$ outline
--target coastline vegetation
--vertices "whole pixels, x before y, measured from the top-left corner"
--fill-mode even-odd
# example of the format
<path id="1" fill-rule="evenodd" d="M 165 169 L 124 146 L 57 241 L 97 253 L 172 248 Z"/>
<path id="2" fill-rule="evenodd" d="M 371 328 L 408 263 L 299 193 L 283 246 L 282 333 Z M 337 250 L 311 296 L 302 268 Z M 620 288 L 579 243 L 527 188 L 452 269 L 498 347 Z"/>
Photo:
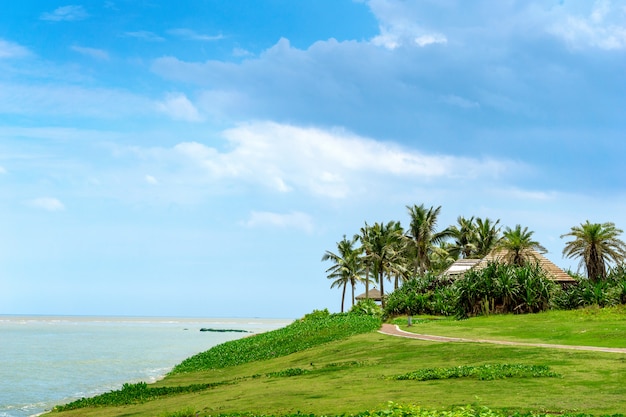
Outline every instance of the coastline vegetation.
<path id="1" fill-rule="evenodd" d="M 626 409 L 626 264 L 626 244 L 617 237 L 623 232 L 612 223 L 583 223 L 560 237 L 569 238 L 562 255 L 579 259 L 586 276 L 568 271 L 567 285 L 557 284 L 533 254 L 546 251 L 525 226 L 499 228 L 499 220 L 459 216 L 456 225 L 437 231 L 437 221 L 441 208 L 412 205 L 407 207 L 412 222 L 406 231 L 397 221 L 364 226 L 353 238 L 342 237 L 336 252 L 326 251 L 321 260 L 333 262 L 326 272 L 332 287 L 342 288 L 341 314 L 319 309 L 280 329 L 227 342 L 182 361 L 161 382 L 126 384 L 121 389 L 54 408 L 53 416 L 266 417 L 300 416 L 419 417 L 623 416 Z M 447 343 L 393 337 L 375 332 L 387 320 L 410 332 L 470 339 L 477 342 Z M 440 273 L 457 259 L 482 258 L 496 249 L 504 256 L 454 278 Z M 381 306 L 368 296 L 370 285 L 379 285 Z M 355 285 L 365 283 L 365 299 L 355 303 Z M 625 351 L 573 350 L 573 346 L 599 346 Z M 353 304 L 346 314 L 344 302 L 349 285 Z M 535 344 L 570 345 L 570 350 L 542 347 Z M 386 281 L 394 287 L 388 295 L 384 290 Z M 482 343 L 491 340 L 510 344 Z"/>
<path id="2" fill-rule="evenodd" d="M 365 314 L 373 306 L 368 301 L 356 305 L 350 313 L 330 314 L 326 311 L 316 311 L 282 329 L 229 342 L 229 350 L 240 357 L 230 364 L 218 364 L 220 355 L 203 355 L 204 363 L 195 370 L 176 371 L 154 384 L 128 384 L 121 390 L 99 396 L 79 404 L 57 407 L 51 414 L 56 417 L 75 416 L 199 417 L 286 416 L 466 417 L 471 416 L 596 416 L 621 415 L 626 407 L 626 354 L 552 349 L 535 347 L 491 345 L 482 343 L 440 343 L 393 337 L 376 332 L 381 322 L 380 316 Z M 529 315 L 498 315 L 475 317 L 464 320 L 428 316 L 418 317 L 409 328 L 406 316 L 394 319 L 402 328 L 430 334 L 439 326 L 440 331 L 470 338 L 499 328 L 498 338 L 525 341 L 532 329 L 541 328 L 533 341 L 551 343 L 553 331 L 559 334 L 559 343 L 579 344 L 584 334 L 624 334 L 626 327 L 623 308 L 595 308 L 580 310 L 547 312 Z M 277 354 L 277 347 L 292 353 Z M 416 381 L 418 375 L 432 376 Z M 284 348 L 284 343 L 295 347 Z"/>

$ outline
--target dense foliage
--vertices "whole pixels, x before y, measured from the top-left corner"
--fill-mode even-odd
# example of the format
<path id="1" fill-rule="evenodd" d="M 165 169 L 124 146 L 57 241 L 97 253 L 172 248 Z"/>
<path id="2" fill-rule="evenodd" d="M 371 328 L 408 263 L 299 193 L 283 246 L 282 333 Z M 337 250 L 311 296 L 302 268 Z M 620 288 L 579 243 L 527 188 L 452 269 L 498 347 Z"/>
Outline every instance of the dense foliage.
<path id="1" fill-rule="evenodd" d="M 318 345 L 336 340 L 343 339 L 356 334 L 368 332 L 378 329 L 381 324 L 380 318 L 374 316 L 357 314 L 331 314 L 326 310 L 318 310 L 291 324 L 280 329 L 217 345 L 209 350 L 186 359 L 172 370 L 171 374 L 223 368 L 242 364 L 258 360 L 264 360 L 286 355 Z"/>
<path id="2" fill-rule="evenodd" d="M 544 365 L 501 364 L 486 364 L 479 366 L 458 366 L 446 368 L 426 368 L 393 377 L 392 379 L 399 380 L 413 380 L 422 381 L 457 378 L 471 378 L 481 380 L 490 380 L 511 378 L 550 377 L 559 377 L 560 375 L 551 371 L 549 367 Z"/>
<path id="3" fill-rule="evenodd" d="M 133 384 L 124 384 L 122 389 L 113 391 L 89 398 L 83 398 L 67 404 L 54 407 L 54 411 L 65 411 L 88 407 L 97 407 L 114 406 L 134 404 L 145 402 L 168 396 L 202 391 L 217 385 L 218 384 L 196 384 L 187 386 L 169 387 L 152 387 L 144 382 Z"/>

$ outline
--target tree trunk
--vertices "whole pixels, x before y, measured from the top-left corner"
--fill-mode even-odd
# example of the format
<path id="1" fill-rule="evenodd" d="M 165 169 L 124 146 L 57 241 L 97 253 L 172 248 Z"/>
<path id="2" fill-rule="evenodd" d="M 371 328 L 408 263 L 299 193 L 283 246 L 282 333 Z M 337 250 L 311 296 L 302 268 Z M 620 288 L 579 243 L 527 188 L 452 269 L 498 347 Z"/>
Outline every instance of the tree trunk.
<path id="1" fill-rule="evenodd" d="M 381 266 L 379 273 L 380 288 L 381 298 L 381 305 L 384 310 L 385 305 L 384 292 L 384 276 L 383 269 Z"/>
<path id="2" fill-rule="evenodd" d="M 365 298 L 368 299 L 369 299 L 369 266 L 370 265 L 366 266 L 366 270 L 365 285 Z"/>
<path id="3" fill-rule="evenodd" d="M 347 282 L 344 282 L 343 286 L 342 295 L 341 310 L 342 314 L 344 311 L 344 307 L 345 297 Z"/>

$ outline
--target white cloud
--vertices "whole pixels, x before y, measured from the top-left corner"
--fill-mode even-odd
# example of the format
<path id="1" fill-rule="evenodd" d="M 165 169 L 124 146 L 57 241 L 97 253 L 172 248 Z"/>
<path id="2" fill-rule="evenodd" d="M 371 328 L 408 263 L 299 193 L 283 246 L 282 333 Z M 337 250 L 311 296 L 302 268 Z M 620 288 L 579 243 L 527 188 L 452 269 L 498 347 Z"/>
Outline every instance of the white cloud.
<path id="1" fill-rule="evenodd" d="M 0 174 L 6 174 L 7 171 L 6 170 L 4 167 L 0 166 Z"/>
<path id="2" fill-rule="evenodd" d="M 164 101 L 157 103 L 157 109 L 171 117 L 172 119 L 177 120 L 193 122 L 197 122 L 202 121 L 202 117 L 194 105 L 184 94 L 178 93 L 169 93 L 166 97 Z"/>
<path id="3" fill-rule="evenodd" d="M 467 109 L 477 108 L 481 107 L 479 103 L 456 95 L 447 95 L 441 98 L 442 102 L 455 106 Z"/>
<path id="4" fill-rule="evenodd" d="M 159 183 L 157 179 L 154 176 L 150 175 L 145 175 L 145 177 L 144 178 L 147 183 L 153 185 L 158 185 Z"/>
<path id="5" fill-rule="evenodd" d="M 76 46 L 76 45 L 71 47 L 72 50 L 81 54 L 95 59 L 102 60 L 109 60 L 109 55 L 106 51 L 99 49 L 86 47 Z"/>
<path id="6" fill-rule="evenodd" d="M 302 230 L 308 233 L 312 232 L 314 227 L 312 218 L 308 214 L 300 212 L 293 212 L 285 214 L 262 211 L 260 212 L 254 211 L 250 213 L 249 219 L 241 223 L 248 227 L 272 227 L 296 229 Z"/>
<path id="7" fill-rule="evenodd" d="M 33 207 L 41 209 L 48 211 L 61 211 L 65 210 L 64 204 L 59 200 L 55 198 L 49 197 L 40 197 L 42 198 L 37 198 L 29 201 L 28 204 Z"/>
<path id="8" fill-rule="evenodd" d="M 423 47 L 427 45 L 434 44 L 443 44 L 447 43 L 447 38 L 443 35 L 438 33 L 429 34 L 421 35 L 415 38 L 414 41 L 417 45 Z"/>
<path id="9" fill-rule="evenodd" d="M 83 6 L 77 5 L 70 5 L 66 6 L 63 6 L 56 9 L 52 12 L 43 13 L 40 17 L 41 20 L 52 21 L 77 21 L 86 19 L 89 15 L 86 11 Z"/>
<path id="10" fill-rule="evenodd" d="M 180 28 L 178 29 L 172 29 L 167 31 L 168 33 L 179 37 L 187 40 L 200 41 L 215 41 L 220 40 L 225 38 L 222 34 L 214 35 L 210 35 L 200 34 L 190 29 Z"/>
<path id="11" fill-rule="evenodd" d="M 303 191 L 311 194 L 335 198 L 344 198 L 351 194 L 364 192 L 380 181 L 393 181 L 393 177 L 412 182 L 420 182 L 437 180 L 450 181 L 468 181 L 484 177 L 494 179 L 514 168 L 514 164 L 486 159 L 465 158 L 446 155 L 429 155 L 395 145 L 357 136 L 343 130 L 327 130 L 300 127 L 269 122 L 248 123 L 222 133 L 230 143 L 229 151 L 222 152 L 197 142 L 180 143 L 173 150 L 215 179 L 234 178 L 263 185 L 278 192 Z"/>
<path id="12" fill-rule="evenodd" d="M 158 35 L 152 32 L 148 31 L 128 31 L 130 32 L 125 32 L 126 37 L 131 37 L 147 41 L 154 42 L 160 42 L 165 40 L 165 39 Z"/>
<path id="13" fill-rule="evenodd" d="M 26 48 L 22 46 L 15 43 L 0 39 L 0 59 L 9 58 L 19 58 L 24 57 L 30 55 L 30 51 Z"/>
<path id="14" fill-rule="evenodd" d="M 626 10 L 624 6 L 620 7 L 606 0 L 600 0 L 587 3 L 588 8 L 583 12 L 565 7 L 553 12 L 552 21 L 547 31 L 564 40 L 573 48 L 581 48 L 590 47 L 608 50 L 621 49 L 626 49 Z"/>

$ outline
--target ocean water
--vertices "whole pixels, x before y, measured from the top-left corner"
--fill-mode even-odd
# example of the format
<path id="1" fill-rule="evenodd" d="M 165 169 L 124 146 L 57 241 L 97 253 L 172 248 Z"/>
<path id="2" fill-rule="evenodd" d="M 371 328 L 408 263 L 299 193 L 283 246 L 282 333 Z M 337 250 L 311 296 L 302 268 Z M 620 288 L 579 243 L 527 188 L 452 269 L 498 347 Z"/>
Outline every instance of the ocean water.
<path id="1" fill-rule="evenodd" d="M 294 320 L 288 319 L 209 319 L 102 317 L 14 316 L 0 315 L 0 417 L 27 417 L 49 410 L 56 405 L 120 388 L 126 382 L 153 382 L 161 378 L 174 366 L 186 358 L 221 343 L 246 336 L 251 333 L 229 332 L 200 332 L 201 328 L 245 330 L 254 333 L 264 332 L 285 326 Z"/>

